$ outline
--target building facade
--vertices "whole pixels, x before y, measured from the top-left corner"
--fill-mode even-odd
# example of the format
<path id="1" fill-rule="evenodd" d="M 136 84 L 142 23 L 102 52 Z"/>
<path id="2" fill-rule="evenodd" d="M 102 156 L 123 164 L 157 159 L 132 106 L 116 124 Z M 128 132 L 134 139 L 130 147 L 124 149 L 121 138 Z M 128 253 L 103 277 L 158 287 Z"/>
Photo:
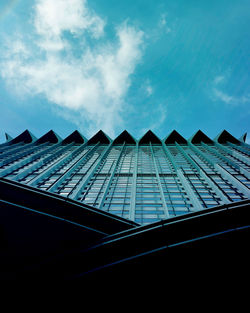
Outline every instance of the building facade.
<path id="1" fill-rule="evenodd" d="M 7 135 L 7 142 L 0 146 L 0 177 L 12 181 L 33 187 L 46 192 L 59 195 L 85 204 L 100 210 L 134 222 L 140 225 L 147 225 L 155 222 L 222 205 L 245 200 L 250 198 L 250 146 L 244 142 L 244 136 L 238 140 L 225 130 L 212 140 L 200 130 L 188 140 L 175 131 L 171 132 L 166 138 L 160 139 L 150 130 L 138 141 L 125 131 L 112 141 L 102 130 L 88 140 L 77 131 L 62 140 L 53 130 L 38 139 L 27 130 L 13 139 Z"/>

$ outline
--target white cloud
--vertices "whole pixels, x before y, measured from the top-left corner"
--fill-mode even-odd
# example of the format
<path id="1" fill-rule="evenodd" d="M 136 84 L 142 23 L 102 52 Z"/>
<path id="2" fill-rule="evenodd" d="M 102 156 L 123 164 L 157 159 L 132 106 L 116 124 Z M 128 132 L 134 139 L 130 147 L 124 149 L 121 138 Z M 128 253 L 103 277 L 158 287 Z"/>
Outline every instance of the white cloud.
<path id="1" fill-rule="evenodd" d="M 90 32 L 93 36 L 97 38 L 103 34 L 103 29 L 105 24 L 103 20 L 99 16 L 94 13 L 88 8 L 86 0 L 41 0 L 37 0 L 35 10 L 34 23 L 37 33 L 47 38 L 60 36 L 64 31 L 69 31 L 74 34 L 80 34 L 84 31 Z"/>
<path id="2" fill-rule="evenodd" d="M 35 34 L 32 49 L 30 39 L 24 36 L 21 41 L 12 39 L 9 43 L 9 47 L 2 59 L 0 72 L 12 88 L 14 87 L 20 92 L 44 95 L 50 102 L 56 104 L 61 115 L 68 119 L 72 119 L 78 126 L 83 125 L 83 121 L 88 124 L 88 128 L 93 132 L 101 128 L 113 137 L 115 127 L 122 122 L 121 113 L 124 108 L 124 99 L 130 85 L 130 76 L 133 72 L 142 55 L 143 33 L 125 22 L 116 29 L 116 38 L 108 41 L 99 40 L 104 34 L 105 21 L 89 9 L 85 0 L 37 0 L 34 8 L 33 23 Z M 65 36 L 65 32 L 70 32 L 75 39 L 71 41 Z M 91 36 L 94 44 L 88 45 L 87 36 Z M 78 55 L 73 54 L 78 44 Z"/>
<path id="3" fill-rule="evenodd" d="M 250 103 L 250 95 L 246 95 L 238 96 L 231 95 L 224 91 L 222 90 L 226 87 L 224 86 L 228 79 L 228 75 L 219 75 L 214 78 L 212 85 L 212 99 L 215 101 L 220 101 L 226 104 L 235 106 L 237 105 L 241 105 L 246 103 Z"/>
<path id="4" fill-rule="evenodd" d="M 215 88 L 214 89 L 214 95 L 217 100 L 221 100 L 223 102 L 227 104 L 235 105 L 239 105 L 247 103 L 250 103 L 250 95 L 245 96 L 245 95 L 238 97 L 230 95 Z"/>

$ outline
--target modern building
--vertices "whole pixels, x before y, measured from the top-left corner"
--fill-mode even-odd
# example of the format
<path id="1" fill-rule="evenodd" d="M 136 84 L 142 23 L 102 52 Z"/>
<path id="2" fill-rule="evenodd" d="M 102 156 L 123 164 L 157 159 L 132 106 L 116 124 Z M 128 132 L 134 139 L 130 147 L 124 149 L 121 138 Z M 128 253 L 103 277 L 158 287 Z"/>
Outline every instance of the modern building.
<path id="1" fill-rule="evenodd" d="M 238 140 L 224 129 L 213 141 L 200 130 L 187 140 L 174 130 L 165 139 L 160 139 L 150 130 L 138 140 L 132 137 L 126 130 L 113 140 L 101 130 L 88 140 L 76 130 L 63 140 L 52 130 L 38 139 L 27 130 L 13 139 L 6 133 L 6 143 L 0 145 L 0 202 L 2 226 L 5 240 L 12 243 L 3 254 L 10 264 L 12 255 L 24 255 L 22 265 L 30 263 L 30 250 L 35 251 L 36 259 L 53 254 L 58 255 L 54 267 L 50 263 L 46 268 L 46 272 L 54 273 L 60 262 L 65 265 L 75 263 L 74 253 L 66 259 L 58 256 L 74 247 L 77 251 L 78 268 L 70 277 L 82 277 L 79 273 L 100 272 L 96 269 L 120 267 L 129 263 L 129 271 L 136 268 L 138 262 L 130 261 L 140 257 L 146 265 L 145 257 L 154 255 L 154 262 L 159 265 L 164 258 L 160 255 L 166 247 L 170 248 L 179 245 L 205 247 L 207 252 L 212 247 L 224 251 L 235 247 L 239 248 L 239 243 L 246 243 L 249 238 L 250 170 L 250 146 L 245 143 L 246 134 Z M 23 224 L 30 233 L 33 239 L 29 241 L 22 233 Z M 21 252 L 17 247 L 15 236 L 21 241 Z M 79 256 L 78 247 L 83 251 L 88 246 L 88 251 Z M 17 224 L 17 219 L 23 223 Z M 9 270 L 5 272 L 11 276 Z M 118 258 L 113 260 L 115 254 Z M 110 255 L 107 251 L 113 251 Z M 59 223 L 68 224 L 63 226 Z"/>

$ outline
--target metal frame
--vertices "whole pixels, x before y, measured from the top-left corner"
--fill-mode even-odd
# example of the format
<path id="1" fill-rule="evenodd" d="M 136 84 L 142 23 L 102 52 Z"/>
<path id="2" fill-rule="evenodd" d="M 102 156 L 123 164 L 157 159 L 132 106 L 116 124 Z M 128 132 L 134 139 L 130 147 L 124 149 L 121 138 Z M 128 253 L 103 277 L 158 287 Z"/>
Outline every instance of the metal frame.
<path id="1" fill-rule="evenodd" d="M 113 143 L 112 141 L 102 153 L 92 166 L 92 169 L 87 175 L 83 177 L 82 181 L 80 182 L 76 185 L 68 196 L 69 197 L 73 199 L 77 199 L 79 196 L 81 192 L 87 184 L 102 161 L 104 159 L 111 149 L 113 145 Z"/>
<path id="2" fill-rule="evenodd" d="M 168 158 L 169 158 L 173 165 L 176 170 L 177 175 L 181 182 L 193 206 L 192 210 L 195 211 L 203 209 L 202 205 L 201 204 L 198 200 L 193 191 L 189 185 L 189 184 L 183 173 L 182 169 L 176 164 L 172 155 L 168 150 L 168 149 L 165 143 L 163 143 L 163 147 L 166 154 Z M 176 143 L 174 147 L 178 148 L 178 145 L 177 147 Z"/>
<path id="3" fill-rule="evenodd" d="M 189 198 L 188 203 L 194 205 L 189 210 L 196 211 L 204 209 L 203 205 L 199 198 L 199 186 L 197 189 L 198 195 L 193 187 L 190 174 L 194 173 L 201 181 L 202 185 L 209 186 L 209 190 L 213 190 L 215 195 L 214 199 L 223 203 L 230 203 L 238 198 L 250 197 L 250 174 L 249 169 L 250 146 L 244 142 L 234 143 L 238 141 L 226 142 L 231 139 L 227 133 L 223 135 L 224 145 L 216 141 L 210 142 L 204 140 L 204 133 L 198 132 L 188 140 L 175 131 L 171 133 L 171 144 L 165 142 L 169 136 L 161 140 L 151 131 L 146 132 L 138 142 L 125 130 L 114 141 L 101 131 L 97 133 L 88 141 L 81 143 L 79 147 L 73 147 L 74 140 L 65 144 L 65 140 L 61 140 L 55 132 L 51 131 L 35 141 L 28 143 L 27 139 L 16 143 L 12 140 L 0 146 L 0 163 L 4 168 L 0 172 L 0 177 L 10 174 L 8 178 L 15 181 L 22 180 L 24 184 L 41 188 L 40 183 L 51 178 L 50 183 L 46 184 L 48 192 L 57 193 L 59 188 L 64 186 L 73 174 L 77 174 L 80 166 L 85 166 L 86 171 L 82 172 L 82 176 L 78 175 L 76 179 L 65 190 L 65 199 L 77 199 L 91 180 L 95 181 L 95 176 L 101 169 L 103 165 L 108 159 L 109 171 L 100 183 L 101 189 L 93 189 L 92 197 L 98 199 L 98 208 L 104 210 L 105 199 L 115 178 L 119 173 L 118 167 L 124 155 L 125 147 L 134 146 L 133 154 L 130 155 L 134 168 L 130 172 L 128 181 L 121 182 L 122 188 L 127 188 L 129 183 L 131 193 L 130 202 L 126 201 L 126 213 L 129 219 L 134 221 L 136 214 L 136 202 L 139 153 L 139 146 L 146 145 L 150 166 L 148 174 L 152 170 L 154 178 L 154 185 L 157 189 L 157 200 L 161 205 L 161 213 L 164 218 L 171 218 L 170 205 L 166 197 L 165 183 L 167 188 L 169 182 L 163 182 L 163 176 L 170 176 L 176 179 L 177 186 L 182 188 L 181 192 L 186 192 L 182 200 L 186 203 L 184 198 Z M 62 141 L 46 147 L 49 142 L 38 144 L 45 135 L 53 136 L 47 140 L 53 141 L 57 139 Z M 122 148 L 109 159 L 109 153 L 118 143 Z M 166 167 L 165 157 L 171 169 L 166 169 L 165 175 L 161 175 L 161 166 Z M 158 153 L 153 144 L 160 145 L 163 154 L 159 154 L 160 159 L 158 164 Z M 177 161 L 169 148 L 171 146 L 178 150 Z M 195 135 L 200 137 L 196 138 L 197 145 L 201 145 L 201 149 L 191 142 Z M 89 150 L 85 152 L 86 146 L 90 146 Z M 223 186 L 230 189 L 224 191 Z M 97 148 L 99 154 L 94 154 Z M 31 174 L 35 171 L 36 176 Z M 61 167 L 65 168 L 60 172 Z M 91 147 L 90 142 L 94 142 Z M 91 159 L 91 163 L 86 163 Z M 235 192 L 235 199 L 233 198 Z"/>
<path id="4" fill-rule="evenodd" d="M 164 194 L 158 170 L 155 158 L 154 153 L 151 142 L 149 144 L 151 152 L 153 162 L 157 179 L 159 188 L 162 201 L 163 209 L 165 213 L 165 218 L 169 218 L 170 216 L 168 210 L 167 204 L 166 203 Z"/>
<path id="5" fill-rule="evenodd" d="M 136 199 L 136 194 L 137 180 L 138 162 L 139 144 L 140 143 L 136 142 L 135 152 L 134 163 L 133 176 L 131 188 L 131 196 L 129 214 L 129 220 L 130 218 L 133 222 L 135 219 Z"/>
<path id="6" fill-rule="evenodd" d="M 112 161 L 116 163 L 115 164 L 113 168 L 112 172 L 109 178 L 109 180 L 102 197 L 98 206 L 98 208 L 102 208 L 103 205 L 107 194 L 111 184 L 114 176 L 116 172 L 117 167 L 120 161 L 124 148 L 126 144 L 124 141 L 122 148 L 116 161 Z M 113 166 L 112 164 L 111 168 Z"/>

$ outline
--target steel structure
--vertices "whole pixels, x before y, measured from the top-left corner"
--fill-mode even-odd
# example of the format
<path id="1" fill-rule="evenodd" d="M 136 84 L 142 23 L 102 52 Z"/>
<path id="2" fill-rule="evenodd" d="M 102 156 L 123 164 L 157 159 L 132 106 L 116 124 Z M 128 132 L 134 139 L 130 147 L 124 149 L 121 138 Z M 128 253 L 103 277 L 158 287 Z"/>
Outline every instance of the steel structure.
<path id="1" fill-rule="evenodd" d="M 172 289 L 172 283 L 178 282 L 177 273 L 182 281 L 193 281 L 196 272 L 198 278 L 203 267 L 202 277 L 204 281 L 204 273 L 215 279 L 224 272 L 225 277 L 239 276 L 239 269 L 246 273 L 249 267 L 250 213 L 250 183 L 249 179 L 250 155 L 250 146 L 245 143 L 246 134 L 238 140 L 225 130 L 212 140 L 200 130 L 187 140 L 175 131 L 161 140 L 150 130 L 138 141 L 125 131 L 112 141 L 102 130 L 88 140 L 77 131 L 62 139 L 52 130 L 38 139 L 27 130 L 13 139 L 6 133 L 6 143 L 0 145 L 0 261 L 0 280 L 16 280 L 37 282 L 43 280 L 69 280 L 91 282 L 98 280 L 98 284 L 113 280 L 116 284 L 152 278 L 167 281 Z"/>
<path id="2" fill-rule="evenodd" d="M 6 134 L 7 143 L 0 145 L 0 177 L 81 202 L 101 210 L 130 220 L 141 225 L 147 224 L 216 206 L 250 198 L 250 146 L 244 142 L 245 137 L 237 139 L 224 130 L 213 141 L 199 129 L 188 141 L 175 130 L 161 141 L 150 129 L 141 139 L 137 140 L 130 135 L 125 129 L 114 141 L 101 130 L 88 140 L 77 131 L 62 140 L 52 129 L 38 140 L 27 130 L 13 139 Z"/>

